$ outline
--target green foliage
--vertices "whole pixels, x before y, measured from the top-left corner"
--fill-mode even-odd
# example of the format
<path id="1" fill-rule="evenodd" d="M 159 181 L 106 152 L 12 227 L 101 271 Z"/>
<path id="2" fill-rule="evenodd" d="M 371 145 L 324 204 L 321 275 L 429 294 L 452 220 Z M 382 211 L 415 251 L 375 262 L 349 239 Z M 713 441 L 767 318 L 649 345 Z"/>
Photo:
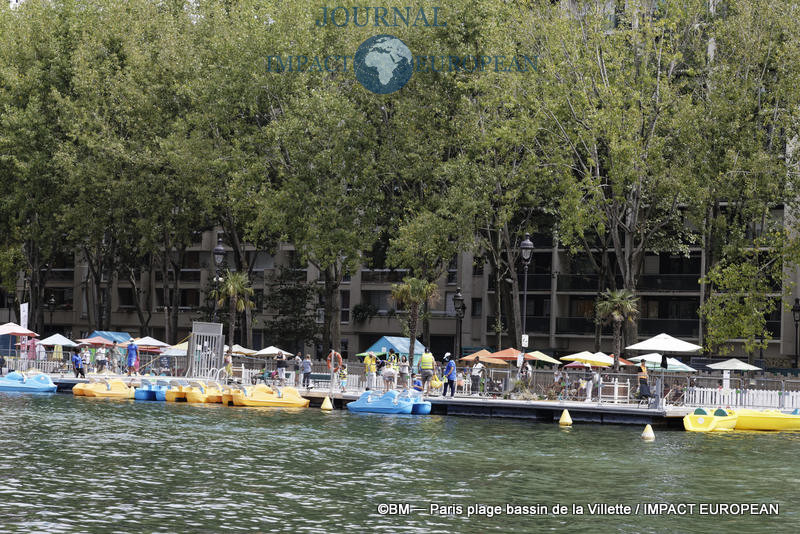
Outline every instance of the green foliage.
<path id="1" fill-rule="evenodd" d="M 614 290 L 606 289 L 601 295 L 596 304 L 596 310 L 597 320 L 613 323 L 614 341 L 614 368 L 618 369 L 621 349 L 622 331 L 622 326 L 625 321 L 634 321 L 637 317 L 639 313 L 638 298 L 632 291 L 626 289 Z"/>
<path id="2" fill-rule="evenodd" d="M 295 350 L 301 350 L 304 345 L 318 338 L 319 329 L 316 323 L 313 306 L 317 291 L 315 284 L 310 284 L 290 270 L 280 269 L 269 282 L 268 287 L 265 293 L 264 306 L 270 316 L 264 323 L 264 335 L 270 344 Z"/>

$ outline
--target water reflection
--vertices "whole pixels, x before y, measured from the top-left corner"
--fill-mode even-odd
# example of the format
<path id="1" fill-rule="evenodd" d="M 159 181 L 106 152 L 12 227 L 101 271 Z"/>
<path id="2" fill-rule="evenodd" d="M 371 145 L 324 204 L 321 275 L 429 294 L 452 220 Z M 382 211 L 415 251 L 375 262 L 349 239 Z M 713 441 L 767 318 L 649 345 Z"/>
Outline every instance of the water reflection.
<path id="1" fill-rule="evenodd" d="M 638 427 L 576 425 L 568 433 L 551 424 L 476 418 L 397 416 L 295 409 L 238 408 L 209 405 L 142 403 L 55 395 L 50 397 L 0 396 L 0 442 L 5 446 L 0 461 L 2 531 L 88 532 L 279 531 L 318 532 L 375 530 L 425 532 L 523 531 L 557 529 L 561 531 L 613 530 L 623 532 L 706 531 L 714 525 L 711 519 L 643 516 L 494 517 L 432 516 L 422 512 L 399 517 L 378 514 L 377 505 L 383 502 L 407 502 L 427 510 L 431 502 L 462 505 L 483 504 L 686 502 L 781 502 L 780 525 L 797 522 L 795 450 L 799 434 L 745 433 L 703 434 L 657 431 L 655 443 L 642 443 Z M 725 518 L 726 528 L 745 527 L 753 532 L 770 523 L 750 516 Z"/>

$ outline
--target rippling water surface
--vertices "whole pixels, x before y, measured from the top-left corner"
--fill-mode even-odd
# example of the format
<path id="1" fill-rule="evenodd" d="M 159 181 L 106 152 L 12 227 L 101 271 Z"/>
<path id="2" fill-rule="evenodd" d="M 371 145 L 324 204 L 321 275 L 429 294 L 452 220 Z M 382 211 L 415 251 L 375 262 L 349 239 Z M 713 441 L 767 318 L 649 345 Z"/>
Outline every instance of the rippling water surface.
<path id="1" fill-rule="evenodd" d="M 554 425 L 460 417 L 358 415 L 340 411 L 326 414 L 316 409 L 287 410 L 105 400 L 63 395 L 29 396 L 0 393 L 0 532 L 425 532 L 708 532 L 712 529 L 789 532 L 800 530 L 800 433 L 737 433 L 710 435 L 661 431 L 654 443 L 642 443 L 638 427 L 583 425 L 564 432 Z M 778 516 L 622 515 L 573 515 L 571 505 L 656 503 L 779 503 Z M 523 516 L 506 514 L 505 504 L 548 506 L 547 515 Z M 503 505 L 500 515 L 466 517 L 470 505 Z M 417 510 L 398 516 L 379 513 L 384 503 L 408 503 Z M 450 515 L 430 514 L 430 503 L 452 506 Z M 553 504 L 567 505 L 568 515 L 551 514 Z"/>

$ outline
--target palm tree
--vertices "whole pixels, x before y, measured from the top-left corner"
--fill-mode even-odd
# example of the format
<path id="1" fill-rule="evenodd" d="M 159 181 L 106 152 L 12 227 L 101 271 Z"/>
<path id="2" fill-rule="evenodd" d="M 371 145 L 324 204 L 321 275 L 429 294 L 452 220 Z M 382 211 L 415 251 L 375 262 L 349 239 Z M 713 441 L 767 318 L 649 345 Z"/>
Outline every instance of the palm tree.
<path id="1" fill-rule="evenodd" d="M 630 289 L 612 290 L 607 289 L 601 295 L 596 305 L 597 319 L 606 323 L 613 322 L 613 330 L 614 367 L 615 371 L 619 369 L 619 355 L 621 351 L 622 328 L 624 320 L 633 321 L 639 312 L 638 307 L 638 298 Z"/>
<path id="2" fill-rule="evenodd" d="M 228 346 L 232 349 L 234 342 L 234 334 L 237 314 L 254 307 L 254 303 L 249 298 L 255 293 L 246 274 L 241 272 L 232 272 L 228 270 L 219 288 L 212 291 L 212 297 L 218 300 L 218 306 L 224 306 L 227 300 L 229 307 L 229 335 Z"/>
<path id="3" fill-rule="evenodd" d="M 400 305 L 408 309 L 409 347 L 409 359 L 410 365 L 413 365 L 416 336 L 420 312 L 420 307 L 425 303 L 434 300 L 438 295 L 437 291 L 439 287 L 435 284 L 426 280 L 412 277 L 406 277 L 401 284 L 392 284 L 391 295 L 393 300 Z"/>

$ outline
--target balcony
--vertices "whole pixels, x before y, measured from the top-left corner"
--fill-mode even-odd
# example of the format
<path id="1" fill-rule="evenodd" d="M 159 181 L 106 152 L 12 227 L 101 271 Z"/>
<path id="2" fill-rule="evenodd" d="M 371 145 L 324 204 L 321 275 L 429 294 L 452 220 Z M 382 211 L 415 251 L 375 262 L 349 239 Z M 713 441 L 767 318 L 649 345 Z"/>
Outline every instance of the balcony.
<path id="1" fill-rule="evenodd" d="M 526 319 L 526 327 L 525 331 L 528 333 L 543 334 L 549 334 L 550 328 L 550 316 L 528 316 Z M 486 323 L 486 332 L 492 334 L 494 331 L 496 316 L 487 316 Z M 501 319 L 503 332 L 507 332 L 506 316 Z"/>
<path id="2" fill-rule="evenodd" d="M 639 334 L 645 336 L 651 336 L 659 334 L 663 332 L 678 337 L 682 337 L 699 338 L 699 328 L 700 324 L 698 319 L 663 319 L 643 318 L 639 320 Z"/>
<path id="3" fill-rule="evenodd" d="M 638 291 L 691 291 L 700 292 L 699 274 L 660 274 L 658 275 L 642 275 L 639 280 Z"/>
<path id="4" fill-rule="evenodd" d="M 528 292 L 535 291 L 549 291 L 551 288 L 551 284 L 552 276 L 549 274 L 532 274 L 528 273 Z M 488 291 L 493 292 L 496 288 L 496 278 L 489 276 Z M 524 286 L 524 273 L 518 273 L 518 281 L 520 293 L 522 293 Z"/>
<path id="5" fill-rule="evenodd" d="M 556 319 L 556 334 L 563 334 L 593 335 L 595 331 L 595 324 L 592 318 L 578 317 L 560 317 Z M 612 328 L 610 324 L 603 326 L 601 331 L 603 335 L 608 335 L 612 334 Z"/>
<path id="6" fill-rule="evenodd" d="M 558 289 L 561 291 L 588 291 L 597 292 L 598 290 L 599 275 L 583 274 L 560 274 L 558 277 Z"/>
<path id="7" fill-rule="evenodd" d="M 400 283 L 409 274 L 407 270 L 361 270 L 361 284 L 368 283 L 380 284 L 393 283 Z"/>

